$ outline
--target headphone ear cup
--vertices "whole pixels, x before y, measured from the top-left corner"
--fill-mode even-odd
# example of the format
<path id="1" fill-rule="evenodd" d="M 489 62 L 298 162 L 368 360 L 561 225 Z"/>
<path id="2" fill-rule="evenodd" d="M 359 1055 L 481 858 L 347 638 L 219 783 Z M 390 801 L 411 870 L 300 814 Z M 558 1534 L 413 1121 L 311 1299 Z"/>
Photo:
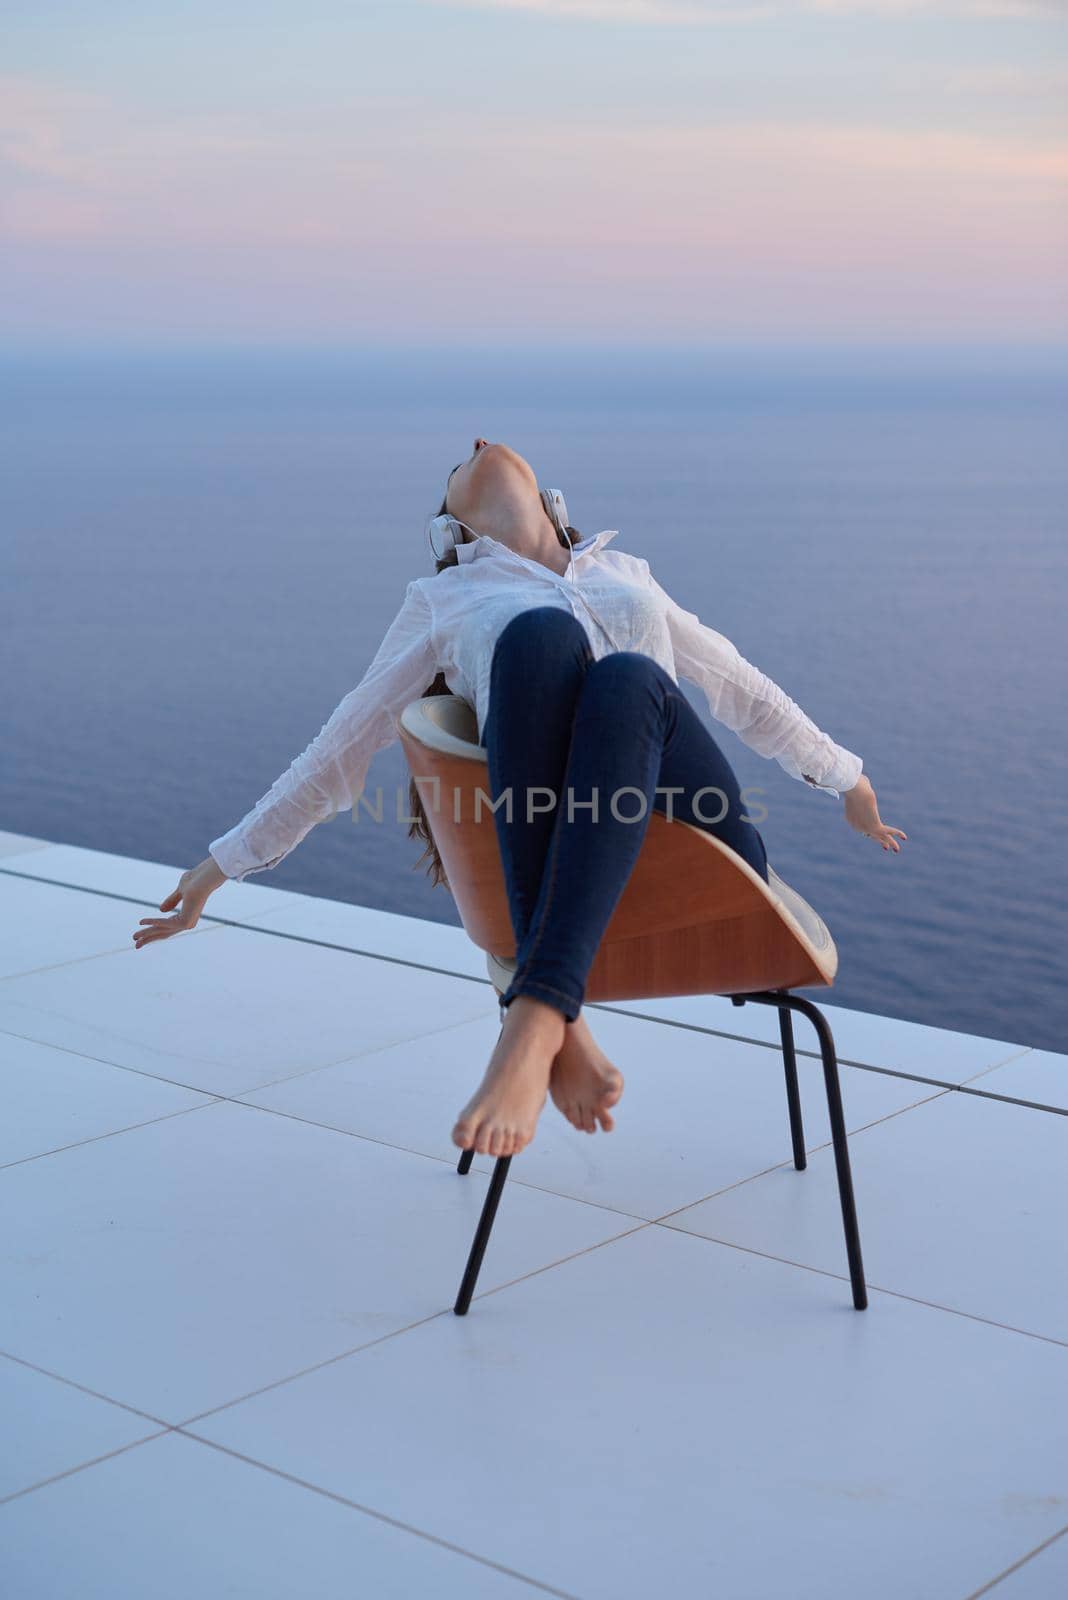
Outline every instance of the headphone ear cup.
<path id="1" fill-rule="evenodd" d="M 559 542 L 567 549 L 570 545 L 570 539 L 567 530 L 567 513 L 562 494 L 558 490 L 544 489 L 540 491 L 540 497 L 547 514 L 556 529 Z"/>
<path id="2" fill-rule="evenodd" d="M 442 559 L 452 547 L 462 541 L 457 520 L 450 514 L 440 514 L 432 519 L 428 526 L 428 537 L 435 559 Z"/>

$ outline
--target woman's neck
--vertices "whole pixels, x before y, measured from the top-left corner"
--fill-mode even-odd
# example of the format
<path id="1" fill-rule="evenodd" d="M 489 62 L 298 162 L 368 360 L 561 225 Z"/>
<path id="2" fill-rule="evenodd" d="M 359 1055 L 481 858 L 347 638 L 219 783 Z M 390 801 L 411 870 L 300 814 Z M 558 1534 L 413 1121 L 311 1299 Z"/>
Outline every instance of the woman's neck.
<path id="1" fill-rule="evenodd" d="M 515 513 L 497 518 L 487 514 L 474 524 L 480 533 L 486 534 L 527 559 L 539 562 L 562 576 L 570 566 L 570 549 L 562 546 L 554 526 L 540 505 L 537 514 L 528 520 L 525 516 L 516 517 Z"/>

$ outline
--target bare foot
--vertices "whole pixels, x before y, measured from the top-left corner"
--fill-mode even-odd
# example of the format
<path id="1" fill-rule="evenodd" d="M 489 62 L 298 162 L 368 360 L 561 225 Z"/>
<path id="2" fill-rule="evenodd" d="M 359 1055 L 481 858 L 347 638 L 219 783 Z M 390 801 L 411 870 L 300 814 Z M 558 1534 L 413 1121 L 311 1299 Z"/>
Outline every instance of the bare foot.
<path id="1" fill-rule="evenodd" d="M 455 1145 L 498 1157 L 516 1154 L 530 1143 L 546 1098 L 554 1059 L 563 1042 L 567 1025 L 563 1013 L 531 995 L 518 995 L 505 1010 L 501 1032 L 480 1087 L 461 1113 L 451 1134 Z"/>
<path id="2" fill-rule="evenodd" d="M 608 1108 L 615 1105 L 623 1093 L 624 1077 L 600 1049 L 581 1011 L 575 1021 L 567 1026 L 565 1041 L 554 1060 L 550 1080 L 550 1094 L 555 1105 L 576 1128 L 591 1133 L 595 1132 L 599 1121 L 604 1131 L 613 1131 L 615 1124 Z"/>

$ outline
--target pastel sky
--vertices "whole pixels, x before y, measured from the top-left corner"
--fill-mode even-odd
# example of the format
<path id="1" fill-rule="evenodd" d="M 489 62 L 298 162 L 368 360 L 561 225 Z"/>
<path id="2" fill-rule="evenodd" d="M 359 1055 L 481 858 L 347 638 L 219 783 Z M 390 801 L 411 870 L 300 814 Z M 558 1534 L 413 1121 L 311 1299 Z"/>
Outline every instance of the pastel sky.
<path id="1" fill-rule="evenodd" d="M 225 340 L 239 342 L 488 344 L 499 338 L 609 341 L 1068 342 L 1068 0 L 468 0 L 4 0 L 0 37 L 0 133 L 3 335 L 10 342 Z"/>

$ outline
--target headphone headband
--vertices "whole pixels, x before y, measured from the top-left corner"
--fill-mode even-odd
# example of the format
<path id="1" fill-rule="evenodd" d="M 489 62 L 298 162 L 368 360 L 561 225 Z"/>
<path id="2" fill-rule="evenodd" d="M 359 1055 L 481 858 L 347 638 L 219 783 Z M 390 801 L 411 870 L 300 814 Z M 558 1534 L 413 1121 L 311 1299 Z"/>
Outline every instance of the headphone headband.
<path id="1" fill-rule="evenodd" d="M 430 520 L 427 526 L 427 538 L 436 560 L 440 560 L 452 547 L 465 542 L 462 532 L 463 528 L 479 537 L 478 532 L 449 513 L 442 513 Z M 543 507 L 553 524 L 562 545 L 570 548 L 570 540 L 567 534 L 568 520 L 566 503 L 562 491 L 555 489 L 544 489 L 539 491 Z"/>

